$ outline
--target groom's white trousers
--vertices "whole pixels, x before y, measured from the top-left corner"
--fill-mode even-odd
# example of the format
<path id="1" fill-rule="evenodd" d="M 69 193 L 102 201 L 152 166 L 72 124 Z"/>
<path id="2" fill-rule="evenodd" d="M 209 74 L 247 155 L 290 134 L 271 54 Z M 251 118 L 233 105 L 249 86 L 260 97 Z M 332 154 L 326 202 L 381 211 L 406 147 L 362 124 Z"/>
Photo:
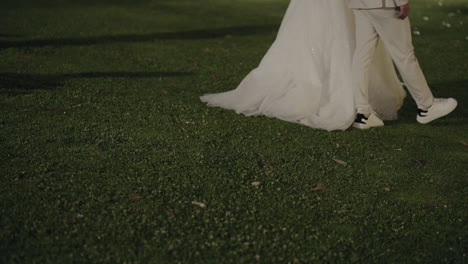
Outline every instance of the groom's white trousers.
<path id="1" fill-rule="evenodd" d="M 409 91 L 420 109 L 426 110 L 432 106 L 434 100 L 433 96 L 417 60 L 414 54 L 414 48 L 412 44 L 412 38 L 409 18 L 402 20 L 398 18 L 399 11 L 393 8 L 382 8 L 378 9 L 353 9 L 356 20 L 356 49 L 353 60 L 353 84 L 355 91 L 355 95 L 356 107 L 358 112 L 367 115 L 371 113 L 372 109 L 369 103 L 369 89 L 370 69 L 378 41 L 383 41 L 393 61 L 397 67 Z"/>

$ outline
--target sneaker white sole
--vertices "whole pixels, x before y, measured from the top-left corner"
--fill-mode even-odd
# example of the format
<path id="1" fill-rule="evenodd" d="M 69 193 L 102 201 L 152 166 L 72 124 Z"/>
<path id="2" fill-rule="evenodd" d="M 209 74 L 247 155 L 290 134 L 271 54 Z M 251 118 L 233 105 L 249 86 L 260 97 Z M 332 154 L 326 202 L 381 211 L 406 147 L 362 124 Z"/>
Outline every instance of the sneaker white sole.
<path id="1" fill-rule="evenodd" d="M 435 116 L 429 117 L 420 117 L 418 114 L 417 119 L 417 121 L 421 124 L 426 124 L 433 121 L 437 119 L 445 116 L 449 114 L 455 110 L 458 104 L 458 103 L 455 99 L 455 103 L 449 108 L 446 111 Z"/>
<path id="2" fill-rule="evenodd" d="M 383 127 L 385 125 L 376 125 L 372 126 L 367 124 L 358 123 L 354 122 L 356 123 L 353 123 L 353 127 L 355 128 L 362 129 L 367 129 L 379 127 Z"/>

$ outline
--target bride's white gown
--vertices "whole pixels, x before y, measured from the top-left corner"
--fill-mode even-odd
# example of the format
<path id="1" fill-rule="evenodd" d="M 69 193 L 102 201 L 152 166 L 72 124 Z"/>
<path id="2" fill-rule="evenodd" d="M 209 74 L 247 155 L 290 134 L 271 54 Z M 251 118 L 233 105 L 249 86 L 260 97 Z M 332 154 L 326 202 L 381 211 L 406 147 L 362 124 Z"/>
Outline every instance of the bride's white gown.
<path id="1" fill-rule="evenodd" d="M 345 130 L 352 124 L 355 117 L 354 99 L 352 86 L 351 65 L 354 48 L 354 16 L 344 0 L 291 0 L 275 41 L 257 68 L 246 77 L 235 90 L 222 93 L 204 95 L 199 98 L 210 105 L 234 110 L 247 116 L 263 115 L 326 130 Z M 391 60 L 381 42 L 377 51 L 377 58 L 372 68 L 370 98 L 375 111 L 384 119 L 396 119 L 397 113 L 406 95 L 397 76 Z"/>

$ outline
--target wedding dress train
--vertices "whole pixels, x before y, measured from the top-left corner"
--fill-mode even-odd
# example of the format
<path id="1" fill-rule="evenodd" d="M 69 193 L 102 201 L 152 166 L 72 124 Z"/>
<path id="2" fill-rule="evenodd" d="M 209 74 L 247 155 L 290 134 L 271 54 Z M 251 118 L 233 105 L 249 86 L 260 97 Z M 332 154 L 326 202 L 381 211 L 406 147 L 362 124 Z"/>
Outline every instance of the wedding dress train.
<path id="1" fill-rule="evenodd" d="M 262 60 L 259 66 L 250 73 L 235 90 L 221 93 L 203 95 L 199 98 L 210 106 L 215 106 L 233 110 L 237 113 L 252 116 L 262 115 L 325 130 L 345 130 L 352 124 L 355 117 L 355 110 L 351 71 L 351 64 L 355 44 L 353 15 L 343 0 L 292 0 L 284 17 L 275 41 Z M 405 93 L 397 76 L 392 62 L 382 43 L 378 44 L 376 59 L 372 66 L 370 95 L 371 104 L 380 117 L 387 120 L 396 119 L 398 110 L 402 104 Z"/>

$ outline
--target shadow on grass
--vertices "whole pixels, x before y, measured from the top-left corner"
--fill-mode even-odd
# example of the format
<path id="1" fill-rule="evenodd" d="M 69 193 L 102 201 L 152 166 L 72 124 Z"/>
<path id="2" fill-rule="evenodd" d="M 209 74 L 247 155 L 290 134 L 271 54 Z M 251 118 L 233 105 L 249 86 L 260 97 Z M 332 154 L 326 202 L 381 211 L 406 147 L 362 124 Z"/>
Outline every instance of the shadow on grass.
<path id="1" fill-rule="evenodd" d="M 0 38 L 14 38 L 21 37 L 20 35 L 10 34 L 0 33 Z"/>
<path id="2" fill-rule="evenodd" d="M 456 13 L 457 13 L 464 16 L 468 15 L 468 6 L 465 4 L 466 5 L 456 4 L 454 5 L 444 5 L 442 8 L 447 14 L 451 12 Z"/>
<path id="3" fill-rule="evenodd" d="M 63 86 L 67 80 L 79 78 L 152 78 L 179 77 L 191 75 L 193 74 L 189 72 L 89 72 L 65 74 L 48 75 L 38 74 L 29 74 L 11 73 L 5 72 L 7 73 L 0 73 L 0 91 L 10 94 L 21 94 L 28 90 L 43 89 L 51 89 Z"/>
<path id="4" fill-rule="evenodd" d="M 17 41 L 4 40 L 0 42 L 0 49 L 16 47 L 16 48 L 25 47 L 63 46 L 80 46 L 102 44 L 118 42 L 144 42 L 157 40 L 186 39 L 207 39 L 222 38 L 230 35 L 233 36 L 240 36 L 256 34 L 269 34 L 277 31 L 279 25 L 261 25 L 257 26 L 244 26 L 212 29 L 172 32 L 164 32 L 149 34 L 134 34 L 114 35 L 80 38 L 68 38 L 46 39 L 23 40 Z"/>
<path id="5" fill-rule="evenodd" d="M 454 81 L 445 82 L 431 83 L 430 86 L 434 89 L 444 89 L 448 87 L 455 88 L 460 88 L 460 92 L 461 91 L 465 92 L 465 88 L 468 87 L 468 79 L 462 79 L 460 80 L 452 80 Z"/>

